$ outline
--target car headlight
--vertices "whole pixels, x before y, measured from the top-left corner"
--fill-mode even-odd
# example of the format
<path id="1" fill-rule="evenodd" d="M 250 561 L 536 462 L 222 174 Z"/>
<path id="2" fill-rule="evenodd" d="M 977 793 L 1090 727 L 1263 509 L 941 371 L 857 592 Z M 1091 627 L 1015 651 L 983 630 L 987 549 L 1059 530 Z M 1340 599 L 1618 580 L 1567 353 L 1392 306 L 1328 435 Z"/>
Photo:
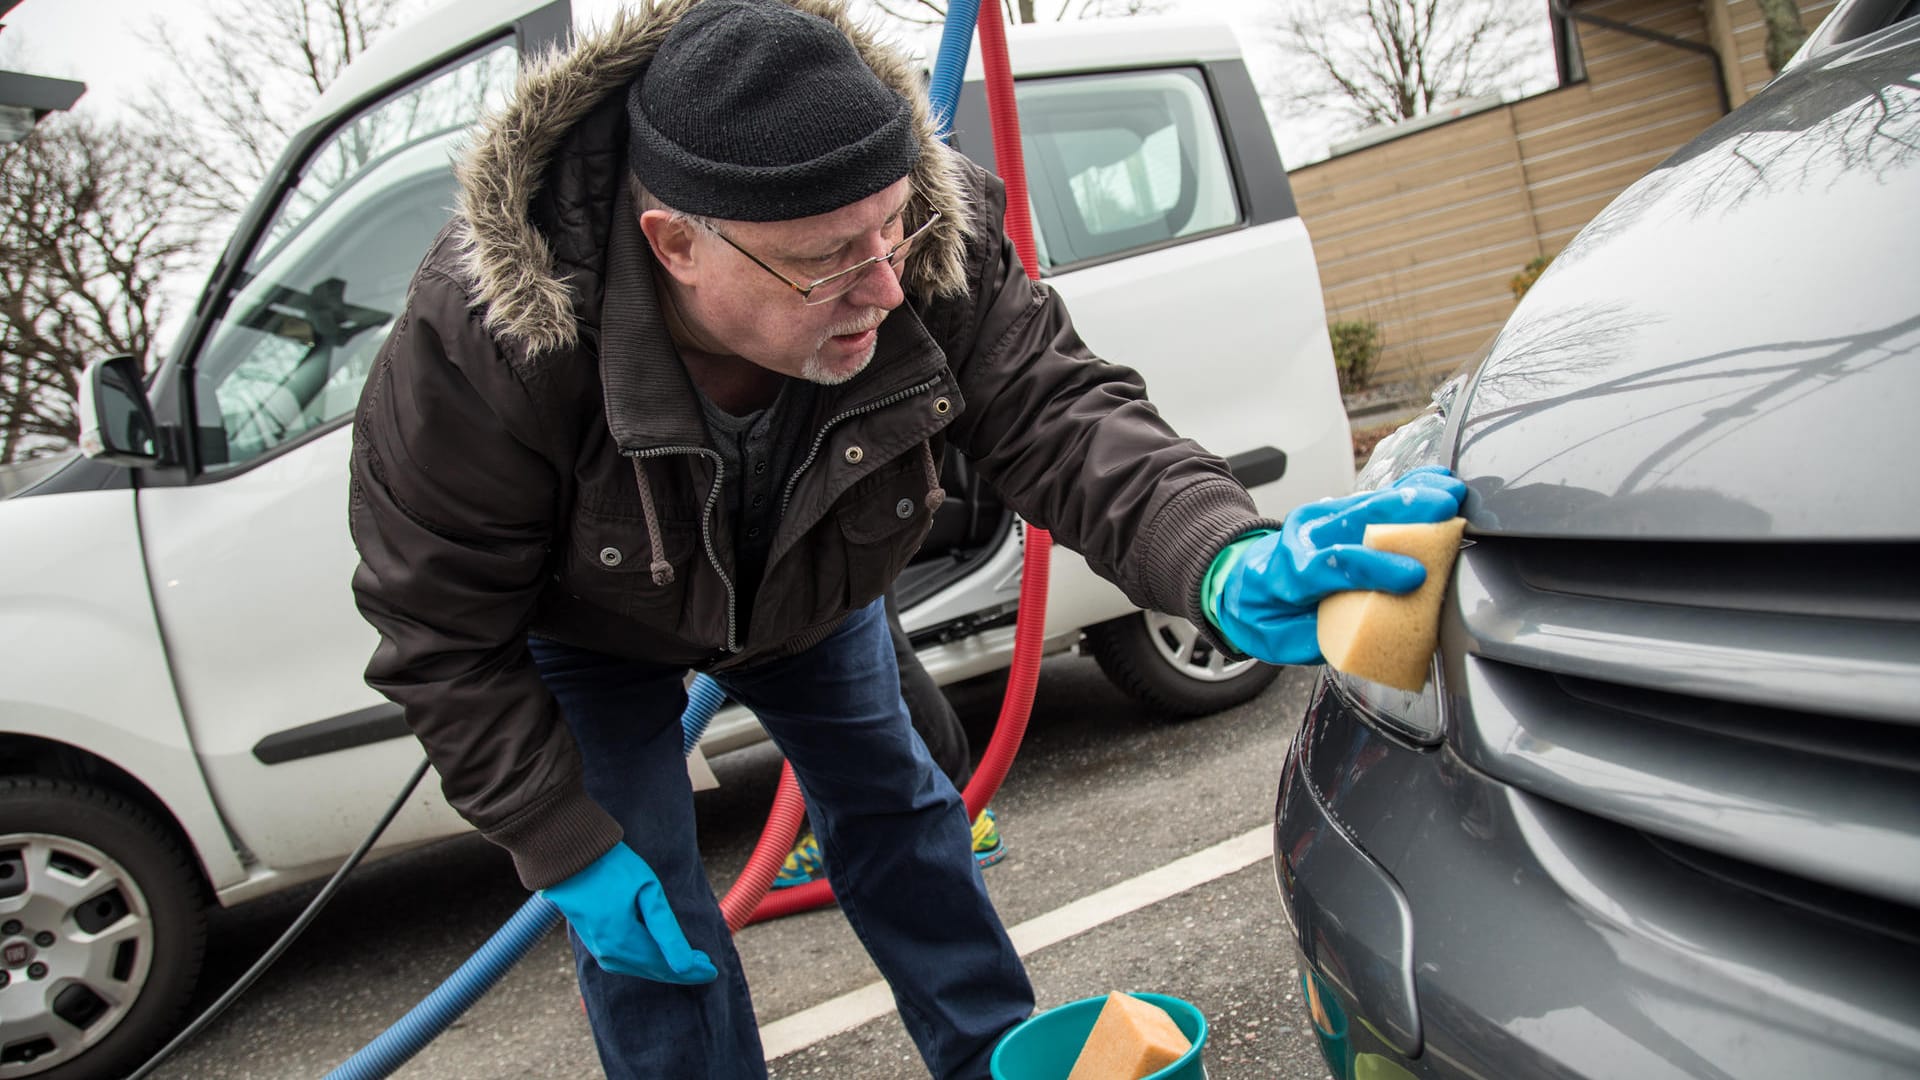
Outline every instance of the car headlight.
<path id="1" fill-rule="evenodd" d="M 1437 683 L 1440 676 L 1437 663 L 1430 663 L 1428 680 L 1419 692 L 1409 692 L 1360 678 L 1329 667 L 1327 673 L 1332 688 L 1362 720 L 1383 734 L 1424 746 L 1436 745 L 1444 734 L 1444 720 Z"/>
<path id="2" fill-rule="evenodd" d="M 1424 745 L 1438 744 L 1445 730 L 1438 686 L 1440 675 L 1437 661 L 1430 661 L 1428 681 L 1419 692 L 1409 692 L 1329 669 L 1330 684 L 1369 725 L 1389 735 Z M 1356 479 L 1356 491 L 1382 488 L 1416 467 L 1446 464 L 1443 441 L 1447 425 L 1447 412 L 1466 380 L 1464 373 L 1449 380 L 1434 392 L 1432 406 L 1380 441 Z"/>
<path id="3" fill-rule="evenodd" d="M 1377 443 L 1368 461 L 1356 477 L 1355 491 L 1374 490 L 1385 486 L 1412 469 L 1428 465 L 1445 465 L 1443 441 L 1450 411 L 1467 381 L 1469 370 L 1464 368 L 1434 390 L 1429 407 Z"/>

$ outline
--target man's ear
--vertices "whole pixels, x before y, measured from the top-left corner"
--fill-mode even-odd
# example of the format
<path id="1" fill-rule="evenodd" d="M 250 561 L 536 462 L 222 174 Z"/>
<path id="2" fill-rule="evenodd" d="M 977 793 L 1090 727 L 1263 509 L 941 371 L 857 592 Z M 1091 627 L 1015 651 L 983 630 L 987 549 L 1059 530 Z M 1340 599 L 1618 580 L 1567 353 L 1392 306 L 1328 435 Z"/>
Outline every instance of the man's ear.
<path id="1" fill-rule="evenodd" d="M 665 210 L 651 209 L 642 212 L 639 218 L 639 225 L 660 265 L 682 285 L 694 285 L 698 283 L 698 267 L 695 243 L 698 226 Z"/>

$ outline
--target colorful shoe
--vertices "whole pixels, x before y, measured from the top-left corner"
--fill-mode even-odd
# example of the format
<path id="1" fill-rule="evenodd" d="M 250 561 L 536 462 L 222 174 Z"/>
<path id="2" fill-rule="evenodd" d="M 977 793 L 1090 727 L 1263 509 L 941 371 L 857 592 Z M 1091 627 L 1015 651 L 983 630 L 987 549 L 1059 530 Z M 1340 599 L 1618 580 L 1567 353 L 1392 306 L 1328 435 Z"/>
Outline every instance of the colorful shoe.
<path id="1" fill-rule="evenodd" d="M 772 890 L 796 887 L 827 876 L 823 854 L 815 836 L 810 830 L 802 835 L 778 872 L 771 886 Z M 977 864 L 983 868 L 1001 861 L 1006 855 L 1006 846 L 998 832 L 996 817 L 991 809 L 986 809 L 974 820 L 971 831 L 972 851 Z"/>
<path id="2" fill-rule="evenodd" d="M 984 809 L 972 824 L 972 850 L 977 864 L 983 868 L 993 865 L 1005 857 L 1007 849 L 999 834 L 995 815 L 991 809 Z"/>
<path id="3" fill-rule="evenodd" d="M 777 890 L 798 886 L 827 877 L 824 859 L 819 843 L 810 830 L 803 833 L 773 881 L 770 889 Z"/>

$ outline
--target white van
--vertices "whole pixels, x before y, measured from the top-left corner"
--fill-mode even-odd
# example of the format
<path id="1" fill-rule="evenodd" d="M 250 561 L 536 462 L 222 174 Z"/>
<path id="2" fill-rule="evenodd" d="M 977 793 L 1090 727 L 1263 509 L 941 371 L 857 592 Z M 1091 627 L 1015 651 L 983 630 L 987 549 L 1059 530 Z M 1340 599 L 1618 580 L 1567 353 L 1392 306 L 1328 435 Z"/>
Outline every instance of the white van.
<path id="1" fill-rule="evenodd" d="M 363 838 L 422 757 L 397 711 L 361 679 L 376 640 L 348 592 L 356 557 L 346 526 L 349 423 L 364 379 L 420 258 L 453 205 L 450 157 L 484 108 L 505 97 L 524 53 L 560 39 L 572 23 L 567 0 L 472 0 L 450 4 L 387 37 L 330 88 L 243 220 L 177 348 L 146 384 L 157 456 L 74 459 L 0 505 L 0 971 L 0 1073 L 100 1077 L 128 1067 L 174 1023 L 195 986 L 207 905 L 242 902 L 326 874 Z M 1268 514 L 1351 488 L 1351 453 L 1310 245 L 1237 43 L 1225 26 L 1129 19 L 1015 30 L 1010 36 L 1044 278 L 1068 298 L 1079 329 L 1096 353 L 1138 369 L 1170 423 L 1228 459 Z M 925 665 L 943 684 L 1006 666 L 1011 652 L 1023 534 L 1010 513 L 957 459 L 946 464 L 947 500 L 897 595 Z M 1182 619 L 1138 611 L 1071 552 L 1055 550 L 1046 626 L 1050 651 L 1086 644 L 1117 683 L 1171 717 L 1214 710 L 1251 698 L 1273 678 L 1272 668 L 1224 662 Z M 429 782 L 387 831 L 383 853 L 466 830 Z M 977 65 L 957 110 L 955 144 L 990 167 L 990 135 Z M 719 717 L 702 746 L 719 754 L 761 738 L 753 718 L 736 710 Z"/>

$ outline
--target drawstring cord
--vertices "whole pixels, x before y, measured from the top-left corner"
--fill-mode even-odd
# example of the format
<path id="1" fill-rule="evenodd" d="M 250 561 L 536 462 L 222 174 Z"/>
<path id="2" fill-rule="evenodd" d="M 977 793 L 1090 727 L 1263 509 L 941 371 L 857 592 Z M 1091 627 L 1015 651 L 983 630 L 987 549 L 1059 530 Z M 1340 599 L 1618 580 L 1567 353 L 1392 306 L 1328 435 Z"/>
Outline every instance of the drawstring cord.
<path id="1" fill-rule="evenodd" d="M 936 512 L 943 502 L 946 496 L 944 489 L 940 484 L 938 468 L 931 448 L 930 439 L 922 442 L 920 449 L 925 476 L 929 489 L 923 502 L 930 515 Z"/>
<path id="2" fill-rule="evenodd" d="M 649 567 L 655 586 L 664 586 L 672 583 L 674 579 L 673 566 L 664 558 L 662 533 L 659 526 L 650 484 L 640 458 L 635 456 L 632 460 L 642 505 L 643 515 L 652 557 Z"/>

